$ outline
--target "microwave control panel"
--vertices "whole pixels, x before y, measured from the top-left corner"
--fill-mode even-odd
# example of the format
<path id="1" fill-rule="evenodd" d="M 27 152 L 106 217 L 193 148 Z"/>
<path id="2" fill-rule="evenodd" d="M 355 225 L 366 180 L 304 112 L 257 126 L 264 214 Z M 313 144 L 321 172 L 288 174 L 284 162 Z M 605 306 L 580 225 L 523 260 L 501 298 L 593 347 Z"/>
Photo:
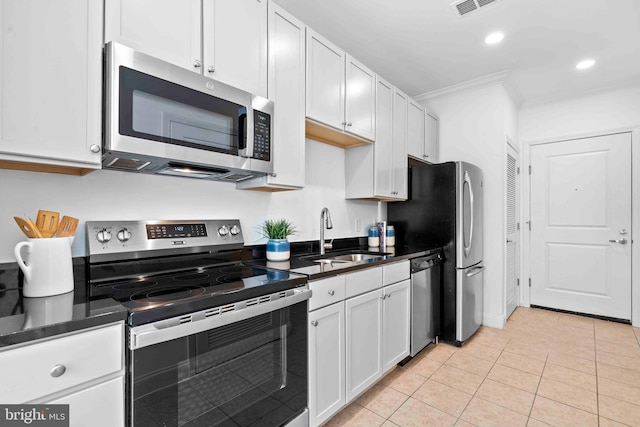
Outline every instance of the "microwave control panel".
<path id="1" fill-rule="evenodd" d="M 271 129 L 271 116 L 264 112 L 258 110 L 254 110 L 254 143 L 253 158 L 266 161 L 270 161 L 270 149 L 271 143 L 270 139 Z"/>

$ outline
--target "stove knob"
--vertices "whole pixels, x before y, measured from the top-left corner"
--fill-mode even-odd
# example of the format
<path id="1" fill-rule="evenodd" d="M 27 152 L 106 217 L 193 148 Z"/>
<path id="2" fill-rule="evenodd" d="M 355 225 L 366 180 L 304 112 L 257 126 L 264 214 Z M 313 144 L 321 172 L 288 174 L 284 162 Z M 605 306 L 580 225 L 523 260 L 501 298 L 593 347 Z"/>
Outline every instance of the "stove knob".
<path id="1" fill-rule="evenodd" d="M 111 233 L 105 229 L 102 229 L 97 233 L 96 238 L 100 243 L 106 243 L 110 241 L 111 239 Z"/>
<path id="2" fill-rule="evenodd" d="M 229 230 L 227 226 L 223 225 L 224 226 L 219 227 L 218 232 L 219 235 L 223 237 L 228 235 L 229 234 Z"/>
<path id="3" fill-rule="evenodd" d="M 122 242 L 126 242 L 127 241 L 131 238 L 132 234 L 128 229 L 124 228 L 120 230 L 119 230 L 117 234 L 117 239 Z"/>
<path id="4" fill-rule="evenodd" d="M 233 225 L 231 229 L 230 230 L 231 235 L 235 236 L 236 235 L 240 233 L 240 229 L 237 225 Z"/>

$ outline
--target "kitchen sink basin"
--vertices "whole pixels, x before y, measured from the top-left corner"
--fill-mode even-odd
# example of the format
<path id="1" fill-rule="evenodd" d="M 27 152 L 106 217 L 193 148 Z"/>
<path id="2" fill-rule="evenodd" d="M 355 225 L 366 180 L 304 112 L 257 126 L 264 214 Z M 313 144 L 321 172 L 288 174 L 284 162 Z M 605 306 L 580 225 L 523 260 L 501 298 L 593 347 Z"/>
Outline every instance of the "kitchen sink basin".
<path id="1" fill-rule="evenodd" d="M 322 258 L 315 259 L 314 262 L 325 264 L 329 264 L 338 263 L 347 264 L 366 261 L 371 262 L 380 260 L 384 259 L 385 253 L 363 253 L 359 252 L 357 253 L 351 253 L 336 255 L 326 255 Z"/>

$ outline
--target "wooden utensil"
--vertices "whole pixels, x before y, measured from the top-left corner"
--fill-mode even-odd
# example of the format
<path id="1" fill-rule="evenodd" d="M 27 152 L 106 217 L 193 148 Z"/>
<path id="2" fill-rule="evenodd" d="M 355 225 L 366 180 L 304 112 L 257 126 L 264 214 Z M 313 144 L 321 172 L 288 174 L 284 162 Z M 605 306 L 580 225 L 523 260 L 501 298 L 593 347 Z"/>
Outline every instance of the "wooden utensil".
<path id="1" fill-rule="evenodd" d="M 63 216 L 57 228 L 55 236 L 58 237 L 69 237 L 74 235 L 79 221 L 77 218 L 67 216 Z"/>
<path id="2" fill-rule="evenodd" d="M 37 215 L 36 224 L 42 236 L 46 238 L 52 237 L 55 234 L 59 224 L 59 213 L 53 211 L 39 210 Z"/>
<path id="3" fill-rule="evenodd" d="M 14 219 L 20 228 L 27 237 L 32 238 L 42 238 L 42 235 L 36 226 L 31 220 L 27 220 L 20 217 L 14 217 Z"/>

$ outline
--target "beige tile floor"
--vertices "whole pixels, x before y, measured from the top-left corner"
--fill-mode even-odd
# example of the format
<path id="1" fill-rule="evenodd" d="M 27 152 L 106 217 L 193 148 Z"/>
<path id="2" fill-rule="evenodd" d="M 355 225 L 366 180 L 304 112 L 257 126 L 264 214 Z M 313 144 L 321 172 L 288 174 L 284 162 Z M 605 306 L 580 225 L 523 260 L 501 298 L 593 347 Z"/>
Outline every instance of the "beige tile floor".
<path id="1" fill-rule="evenodd" d="M 511 316 L 504 330 L 482 327 L 461 349 L 445 344 L 431 345 L 403 367 L 397 367 L 354 402 L 330 420 L 327 426 L 385 426 L 536 426 L 640 426 L 640 329 L 627 325 L 539 309 L 530 309 L 519 307 Z"/>

